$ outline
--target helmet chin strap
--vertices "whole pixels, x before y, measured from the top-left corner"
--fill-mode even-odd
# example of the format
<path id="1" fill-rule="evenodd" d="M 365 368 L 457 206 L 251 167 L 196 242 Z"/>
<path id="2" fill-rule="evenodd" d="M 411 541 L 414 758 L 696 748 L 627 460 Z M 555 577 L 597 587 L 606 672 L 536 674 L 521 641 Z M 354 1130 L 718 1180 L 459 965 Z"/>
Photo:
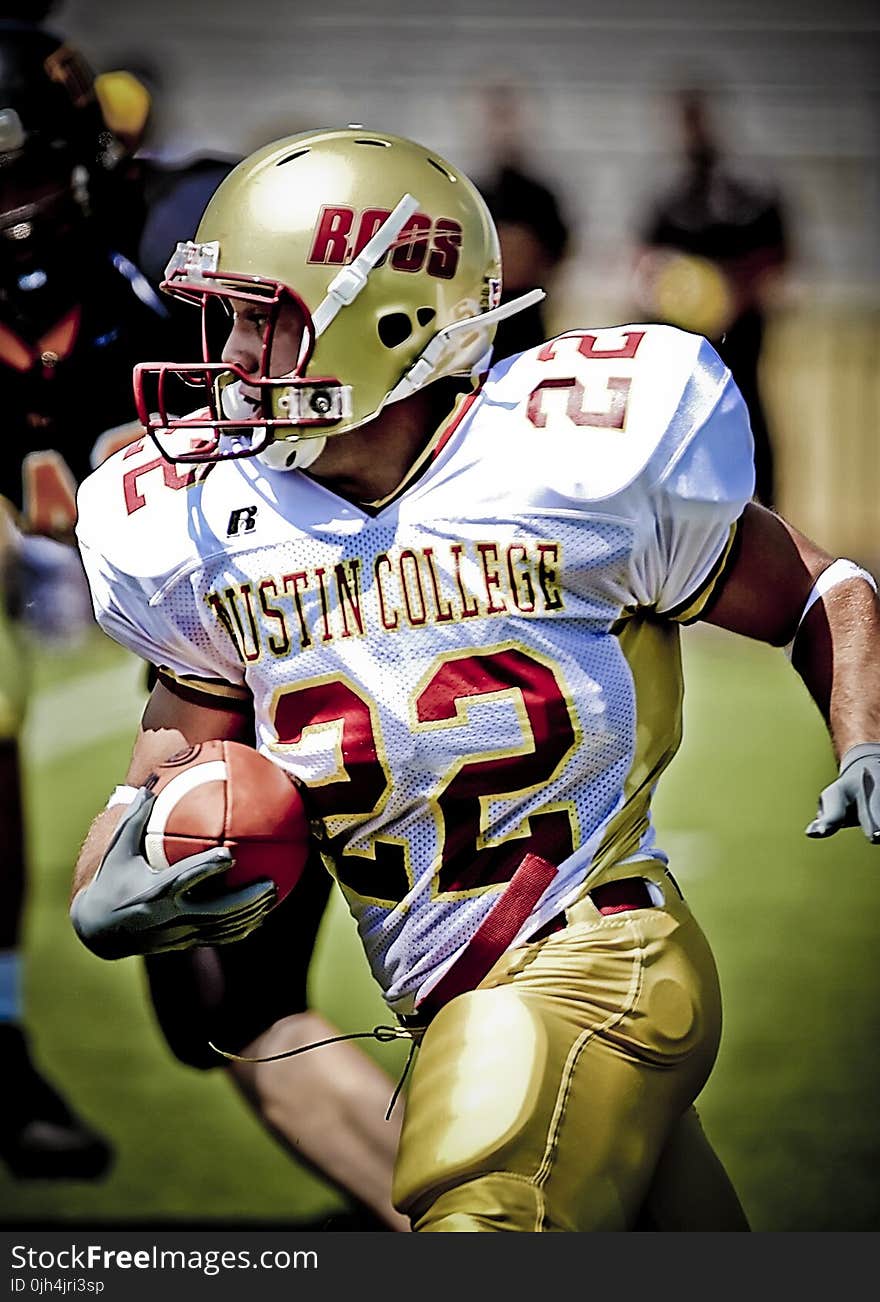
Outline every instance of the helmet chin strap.
<path id="1" fill-rule="evenodd" d="M 418 210 L 419 201 L 407 192 L 353 262 L 338 273 L 329 284 L 327 293 L 312 315 L 315 337 L 319 338 L 342 309 L 351 304 L 364 288 L 371 272 L 382 257 L 391 249 L 409 218 Z M 486 312 L 454 322 L 437 332 L 421 354 L 387 397 L 383 406 L 400 400 L 421 389 L 434 378 L 447 346 L 456 333 L 465 329 L 497 323 L 543 300 L 547 296 L 543 289 L 535 289 L 517 298 Z M 326 446 L 327 436 L 311 438 L 293 435 L 272 442 L 256 458 L 272 469 L 305 469 L 316 461 Z M 236 393 L 235 402 L 244 400 Z"/>
<path id="2" fill-rule="evenodd" d="M 257 460 L 272 470 L 282 470 L 305 469 L 312 465 L 322 453 L 327 443 L 327 436 L 307 438 L 299 436 L 292 436 L 272 442 L 261 452 L 256 455 Z"/>
<path id="3" fill-rule="evenodd" d="M 446 347 L 454 335 L 464 329 L 497 323 L 543 300 L 547 296 L 543 289 L 534 289 L 508 302 L 484 313 L 453 322 L 436 333 L 420 355 L 386 398 L 385 405 L 404 399 L 422 388 L 433 379 Z"/>
<path id="4" fill-rule="evenodd" d="M 219 394 L 221 410 L 226 419 L 249 421 L 253 419 L 258 403 L 255 391 L 251 398 L 243 392 L 243 382 L 237 379 L 224 384 L 221 378 L 218 386 L 222 385 Z"/>
<path id="5" fill-rule="evenodd" d="M 418 210 L 419 202 L 414 196 L 406 193 L 353 262 L 338 273 L 330 283 L 326 295 L 311 316 L 316 339 L 320 337 L 342 308 L 351 304 L 365 286 L 370 273 L 381 258 L 391 249 L 406 222 Z M 272 442 L 256 457 L 261 463 L 274 470 L 305 469 L 314 463 L 325 449 L 327 436 L 309 437 L 292 435 Z"/>
<path id="6" fill-rule="evenodd" d="M 329 284 L 325 297 L 313 313 L 312 318 L 316 338 L 320 337 L 341 309 L 351 304 L 365 286 L 369 275 L 377 263 L 391 248 L 405 224 L 418 209 L 419 201 L 407 192 L 355 259 L 338 273 Z"/>
<path id="7" fill-rule="evenodd" d="M 326 437 L 305 438 L 294 436 L 287 439 L 270 442 L 264 450 L 256 455 L 256 459 L 269 468 L 275 470 L 305 469 L 315 461 L 324 449 Z M 242 382 L 236 380 L 224 386 L 219 399 L 226 419 L 249 421 L 254 417 L 254 401 L 243 392 Z M 256 427 L 254 435 L 263 435 L 266 427 Z"/>
<path id="8" fill-rule="evenodd" d="M 383 407 L 407 397 L 425 387 L 432 379 L 450 339 L 458 331 L 478 325 L 492 324 L 509 317 L 546 298 L 545 290 L 535 289 L 490 311 L 452 323 L 437 333 L 408 371 L 386 398 Z M 256 457 L 259 461 L 273 469 L 305 469 L 316 461 L 326 445 L 327 436 L 313 438 L 293 435 L 272 443 Z"/>

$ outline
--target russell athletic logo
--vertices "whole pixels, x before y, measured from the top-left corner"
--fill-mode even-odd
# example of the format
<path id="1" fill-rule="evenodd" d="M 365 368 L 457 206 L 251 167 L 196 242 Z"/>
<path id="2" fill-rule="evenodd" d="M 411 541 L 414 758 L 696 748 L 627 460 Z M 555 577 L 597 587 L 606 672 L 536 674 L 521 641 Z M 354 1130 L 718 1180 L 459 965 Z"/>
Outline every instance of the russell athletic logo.
<path id="1" fill-rule="evenodd" d="M 462 241 L 462 227 L 456 220 L 446 217 L 432 218 L 424 213 L 416 212 L 403 227 L 392 251 L 381 258 L 376 265 L 381 266 L 390 255 L 390 266 L 398 271 L 413 273 L 425 270 L 428 275 L 443 279 L 452 279 L 458 266 Z M 324 206 L 319 214 L 308 262 L 312 264 L 345 265 L 357 256 L 388 217 L 391 210 L 371 208 L 358 212 L 349 206 Z"/>
<path id="2" fill-rule="evenodd" d="M 241 533 L 250 533 L 256 528 L 257 505 L 252 505 L 246 507 L 233 509 L 230 515 L 227 530 L 227 537 L 237 536 Z"/>

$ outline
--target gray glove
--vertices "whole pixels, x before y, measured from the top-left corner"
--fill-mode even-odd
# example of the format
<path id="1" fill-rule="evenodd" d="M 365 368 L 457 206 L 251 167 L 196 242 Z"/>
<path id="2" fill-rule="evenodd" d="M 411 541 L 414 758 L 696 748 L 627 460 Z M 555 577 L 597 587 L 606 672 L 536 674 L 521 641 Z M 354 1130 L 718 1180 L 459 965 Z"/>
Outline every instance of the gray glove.
<path id="1" fill-rule="evenodd" d="M 859 744 L 848 750 L 841 759 L 838 778 L 820 793 L 817 817 L 806 827 L 806 835 L 813 837 L 825 837 L 833 834 L 842 827 L 860 825 L 866 837 L 874 844 L 880 844 L 880 742 Z"/>
<path id="2" fill-rule="evenodd" d="M 156 796 L 142 787 L 121 820 L 93 880 L 75 895 L 69 914 L 77 935 L 92 952 L 105 959 L 234 942 L 245 937 L 261 923 L 274 904 L 277 892 L 274 882 L 261 879 L 239 888 L 210 891 L 211 879 L 224 873 L 232 863 L 231 851 L 219 848 L 196 854 L 163 870 L 154 870 L 142 855 L 143 835 Z"/>

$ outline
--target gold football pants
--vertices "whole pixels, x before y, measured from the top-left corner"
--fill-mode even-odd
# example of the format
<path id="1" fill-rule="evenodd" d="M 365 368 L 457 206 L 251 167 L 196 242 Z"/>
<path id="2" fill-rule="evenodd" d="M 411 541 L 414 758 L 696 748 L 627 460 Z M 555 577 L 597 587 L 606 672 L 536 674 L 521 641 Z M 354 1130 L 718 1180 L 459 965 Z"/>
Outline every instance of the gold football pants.
<path id="1" fill-rule="evenodd" d="M 646 861 L 604 871 L 602 882 L 642 875 L 662 891 L 663 904 L 603 916 L 587 895 L 566 910 L 566 926 L 545 938 L 507 952 L 478 987 L 443 1006 L 423 1035 L 412 1077 L 394 1181 L 394 1203 L 411 1217 L 414 1230 L 426 1232 L 677 1230 L 744 1230 L 748 1227 L 738 1199 L 691 1106 L 710 1073 L 719 1046 L 721 1011 L 717 970 L 705 937 L 661 863 Z"/>

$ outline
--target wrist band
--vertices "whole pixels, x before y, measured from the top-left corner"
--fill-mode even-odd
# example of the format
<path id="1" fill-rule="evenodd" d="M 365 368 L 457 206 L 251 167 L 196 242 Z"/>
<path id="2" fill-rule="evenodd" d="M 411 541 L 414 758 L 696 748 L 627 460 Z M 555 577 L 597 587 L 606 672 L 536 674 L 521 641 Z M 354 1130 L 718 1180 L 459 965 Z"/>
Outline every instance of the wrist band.
<path id="1" fill-rule="evenodd" d="M 860 578 L 866 581 L 875 593 L 877 592 L 877 583 L 871 574 L 851 560 L 844 558 L 837 558 L 817 578 L 809 594 L 794 633 L 787 649 L 789 653 L 805 619 L 815 603 L 823 597 L 831 589 L 841 583 L 853 578 Z"/>

